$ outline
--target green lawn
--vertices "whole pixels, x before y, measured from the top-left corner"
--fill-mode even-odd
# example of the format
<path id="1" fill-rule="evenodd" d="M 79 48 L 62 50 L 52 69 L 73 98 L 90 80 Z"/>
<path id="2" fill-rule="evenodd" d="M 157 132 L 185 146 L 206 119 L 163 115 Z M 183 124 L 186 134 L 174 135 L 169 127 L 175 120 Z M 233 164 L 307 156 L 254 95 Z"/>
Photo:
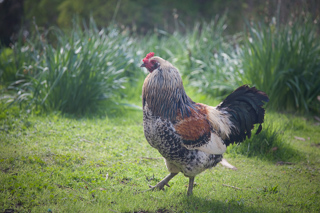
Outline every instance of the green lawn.
<path id="1" fill-rule="evenodd" d="M 279 146 L 277 150 L 268 150 L 267 153 L 253 154 L 243 153 L 243 154 L 233 146 L 224 157 L 239 170 L 234 171 L 219 165 L 215 168 L 206 171 L 196 177 L 195 181 L 194 196 L 186 197 L 188 180 L 181 173 L 170 182 L 171 187 L 162 191 L 139 193 L 149 188 L 148 185 L 154 185 L 168 174 L 164 163 L 159 153 L 148 144 L 143 135 L 142 112 L 130 110 L 118 117 L 72 118 L 58 114 L 25 116 L 14 109 L 1 113 L 0 150 L 0 210 L 13 209 L 18 212 L 184 212 L 320 212 L 320 127 L 315 125 L 312 117 L 296 117 L 284 114 L 268 113 L 265 127 L 272 123 L 274 127 L 279 129 L 279 138 L 286 146 Z M 279 160 L 291 163 L 283 165 L 276 165 Z M 288 153 L 283 156 L 272 155 L 277 152 Z M 296 139 L 295 136 L 304 138 L 306 140 Z M 292 149 L 289 152 L 280 149 Z M 281 126 L 286 126 L 281 131 Z M 288 155 L 294 152 L 294 156 Z"/>

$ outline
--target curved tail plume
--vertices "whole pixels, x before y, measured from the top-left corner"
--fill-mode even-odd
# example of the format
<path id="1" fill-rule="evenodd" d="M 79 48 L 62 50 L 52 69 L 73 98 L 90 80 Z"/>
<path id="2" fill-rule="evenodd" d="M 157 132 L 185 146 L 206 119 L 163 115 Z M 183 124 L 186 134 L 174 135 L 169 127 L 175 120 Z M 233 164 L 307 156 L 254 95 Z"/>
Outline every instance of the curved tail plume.
<path id="1" fill-rule="evenodd" d="M 246 137 L 251 138 L 251 131 L 255 124 L 260 124 L 256 134 L 260 133 L 262 129 L 261 125 L 264 121 L 265 109 L 263 108 L 264 102 L 268 102 L 269 100 L 268 96 L 263 92 L 258 90 L 254 87 L 251 88 L 246 85 L 243 85 L 237 89 L 232 93 L 221 103 L 217 107 L 218 110 L 222 110 L 227 112 L 230 116 L 229 118 L 233 125 L 231 133 L 228 140 L 225 140 L 227 146 L 231 143 L 245 141 Z"/>

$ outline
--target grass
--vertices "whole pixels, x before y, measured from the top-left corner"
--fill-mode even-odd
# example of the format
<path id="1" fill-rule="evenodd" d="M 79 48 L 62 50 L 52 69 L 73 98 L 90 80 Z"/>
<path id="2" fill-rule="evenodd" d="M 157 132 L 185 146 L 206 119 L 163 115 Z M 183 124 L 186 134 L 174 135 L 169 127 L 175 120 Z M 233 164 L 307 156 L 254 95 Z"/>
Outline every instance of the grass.
<path id="1" fill-rule="evenodd" d="M 305 156 L 304 156 L 297 150 L 292 148 L 292 146 L 286 141 L 290 140 L 284 132 L 289 132 L 293 129 L 298 130 L 291 126 L 287 126 L 294 120 L 296 120 L 292 123 L 296 126 L 300 126 L 299 131 L 303 131 L 306 127 L 305 121 L 301 119 L 288 118 L 288 116 L 269 112 L 265 117 L 265 121 L 263 125 L 263 131 L 257 135 L 253 134 L 252 137 L 241 144 L 241 146 L 237 145 L 233 145 L 228 149 L 228 153 L 231 154 L 235 153 L 244 155 L 250 157 L 256 157 L 264 160 L 275 161 L 290 161 L 291 159 L 300 160 L 305 160 Z M 273 122 L 279 120 L 281 118 L 282 122 Z M 256 131 L 253 129 L 253 133 Z"/>
<path id="2" fill-rule="evenodd" d="M 293 150 L 297 155 L 290 156 L 279 149 L 273 152 L 280 152 L 281 156 L 276 155 L 260 157 L 256 154 L 250 154 L 232 151 L 234 147 L 230 148 L 225 156 L 229 162 L 237 167 L 239 171 L 233 171 L 219 165 L 215 168 L 206 171 L 196 177 L 195 181 L 194 196 L 186 197 L 188 179 L 180 174 L 171 181 L 171 186 L 164 191 L 137 193 L 147 189 L 149 184 L 154 185 L 168 173 L 159 153 L 148 144 L 144 138 L 141 111 L 127 111 L 120 116 L 114 117 L 75 118 L 53 113 L 47 116 L 21 114 L 18 108 L 12 108 L 1 113 L 0 157 L 0 200 L 1 212 L 10 209 L 21 212 L 104 212 L 235 212 L 319 212 L 320 189 L 318 184 L 320 180 L 319 126 L 314 126 L 310 118 L 272 113 L 266 119 L 266 126 L 272 122 L 271 133 L 275 131 L 277 126 L 282 126 L 283 131 L 278 137 L 285 145 L 281 148 Z M 268 134 L 268 127 L 261 133 L 267 141 L 273 137 Z M 276 165 L 277 161 L 291 162 L 291 165 Z M 294 136 L 303 137 L 306 141 L 296 140 Z M 240 187 L 239 191 L 226 185 Z M 258 149 L 251 145 L 250 149 Z M 198 95 L 196 99 L 203 99 Z"/>

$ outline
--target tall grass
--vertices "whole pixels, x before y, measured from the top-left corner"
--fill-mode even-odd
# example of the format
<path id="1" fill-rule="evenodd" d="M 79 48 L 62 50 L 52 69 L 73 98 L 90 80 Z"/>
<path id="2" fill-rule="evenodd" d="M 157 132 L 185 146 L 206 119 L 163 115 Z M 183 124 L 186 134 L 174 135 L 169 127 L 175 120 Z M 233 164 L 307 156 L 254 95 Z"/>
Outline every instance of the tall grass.
<path id="1" fill-rule="evenodd" d="M 126 81 L 126 76 L 122 73 L 135 63 L 129 52 L 130 38 L 122 34 L 114 28 L 98 30 L 93 21 L 91 21 L 89 26 L 83 31 L 79 25 L 75 24 L 69 35 L 64 33 L 57 29 L 52 30 L 51 35 L 57 40 L 55 45 L 49 43 L 43 35 L 38 32 L 38 38 L 41 42 L 41 53 L 36 57 L 40 58 L 39 63 L 26 65 L 27 70 L 23 73 L 28 81 L 22 85 L 20 80 L 16 82 L 9 88 L 14 88 L 19 91 L 14 100 L 19 102 L 26 101 L 27 104 L 38 109 L 51 110 L 58 110 L 65 113 L 72 113 L 81 114 L 90 111 L 96 111 L 103 104 L 112 102 L 120 93 Z M 32 73 L 28 70 L 34 70 Z"/>
<path id="2" fill-rule="evenodd" d="M 263 24 L 250 26 L 248 30 L 249 35 L 245 40 L 245 44 L 241 51 L 242 65 L 243 72 L 239 75 L 243 83 L 254 85 L 267 93 L 270 97 L 269 107 L 278 110 L 295 110 L 307 112 L 311 109 L 315 109 L 316 105 L 316 98 L 320 93 L 320 40 L 318 35 L 316 26 L 309 20 L 305 21 L 297 21 L 289 25 L 281 26 L 277 27 L 273 24 L 267 25 Z"/>

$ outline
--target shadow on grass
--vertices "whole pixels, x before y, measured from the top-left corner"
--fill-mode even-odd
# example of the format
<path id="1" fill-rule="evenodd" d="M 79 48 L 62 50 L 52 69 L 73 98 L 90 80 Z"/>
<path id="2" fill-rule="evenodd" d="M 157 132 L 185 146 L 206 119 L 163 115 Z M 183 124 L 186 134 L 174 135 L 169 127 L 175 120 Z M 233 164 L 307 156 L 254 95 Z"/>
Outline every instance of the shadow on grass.
<path id="1" fill-rule="evenodd" d="M 188 197 L 184 195 L 181 199 L 177 199 L 177 206 L 180 202 L 182 206 L 178 207 L 172 206 L 163 207 L 151 212 L 162 213 L 185 212 L 271 212 L 275 209 L 256 207 L 249 206 L 242 200 L 236 200 L 232 199 L 222 202 L 213 198 L 209 200 L 202 197 L 192 196 Z M 151 213 L 150 211 L 140 210 L 134 212 L 138 213 Z"/>
<path id="2" fill-rule="evenodd" d="M 227 153 L 231 154 L 240 154 L 244 155 L 248 157 L 257 157 L 264 160 L 275 161 L 296 161 L 301 160 L 305 158 L 303 153 L 293 148 L 285 139 L 284 135 L 284 131 L 278 130 L 274 128 L 271 124 L 267 125 L 264 125 L 263 129 L 258 135 L 254 135 L 249 139 L 245 140 L 244 142 L 239 145 L 233 145 L 229 147 Z"/>
<path id="3" fill-rule="evenodd" d="M 186 211 L 191 210 L 191 212 L 270 212 L 273 210 L 271 209 L 266 209 L 249 206 L 249 203 L 246 203 L 244 200 L 240 199 L 233 199 L 231 198 L 223 202 L 216 200 L 213 198 L 209 200 L 208 199 L 204 199 L 201 197 L 192 196 L 190 197 L 185 197 L 182 201 L 187 203 L 189 209 L 186 209 Z"/>

